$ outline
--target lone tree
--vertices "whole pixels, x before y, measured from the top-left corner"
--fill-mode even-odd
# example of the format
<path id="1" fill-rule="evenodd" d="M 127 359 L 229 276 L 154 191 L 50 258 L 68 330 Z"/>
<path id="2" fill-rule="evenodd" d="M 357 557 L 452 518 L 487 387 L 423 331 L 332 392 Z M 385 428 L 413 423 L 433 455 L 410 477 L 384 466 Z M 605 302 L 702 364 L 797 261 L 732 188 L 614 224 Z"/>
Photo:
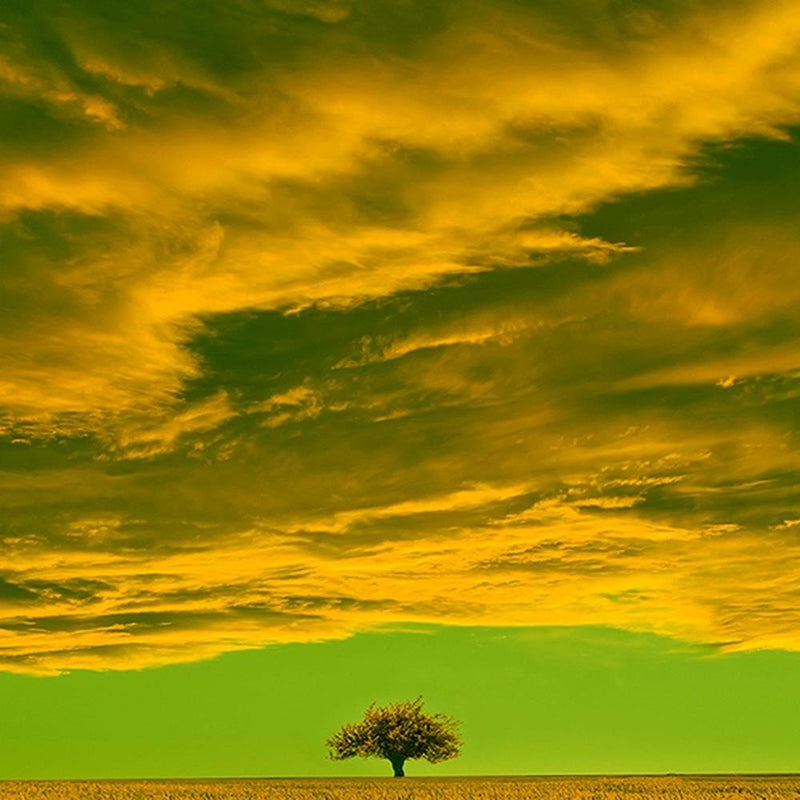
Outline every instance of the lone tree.
<path id="1" fill-rule="evenodd" d="M 385 758 L 391 762 L 394 777 L 404 777 L 403 765 L 406 760 L 423 758 L 434 764 L 458 756 L 462 742 L 458 730 L 459 721 L 442 714 L 429 714 L 423 711 L 423 699 L 419 697 L 412 701 L 391 704 L 381 707 L 371 704 L 360 722 L 346 724 L 326 742 L 330 749 L 329 756 L 336 761 L 358 756 Z"/>

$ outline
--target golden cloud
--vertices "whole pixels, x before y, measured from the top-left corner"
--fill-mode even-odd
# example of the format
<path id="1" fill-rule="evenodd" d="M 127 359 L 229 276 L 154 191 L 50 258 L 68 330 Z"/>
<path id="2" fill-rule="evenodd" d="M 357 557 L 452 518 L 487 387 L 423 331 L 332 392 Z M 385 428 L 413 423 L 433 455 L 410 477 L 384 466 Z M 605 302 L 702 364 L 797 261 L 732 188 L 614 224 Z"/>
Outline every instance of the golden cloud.
<path id="1" fill-rule="evenodd" d="M 184 349 L 186 325 L 198 317 L 250 308 L 300 308 L 316 303 L 348 304 L 429 285 L 447 275 L 554 260 L 573 253 L 590 261 L 626 251 L 626 246 L 529 225 L 538 217 L 579 212 L 625 193 L 691 181 L 689 161 L 702 143 L 747 135 L 776 135 L 800 113 L 795 47 L 800 39 L 800 18 L 794 3 L 751 3 L 735 9 L 722 6 L 699 10 L 674 28 L 654 27 L 650 35 L 610 54 L 602 45 L 550 34 L 540 18 L 489 6 L 470 7 L 445 30 L 426 39 L 412 59 L 368 61 L 355 50 L 344 59 L 302 58 L 289 69 L 278 66 L 261 81 L 234 76 L 227 85 L 200 76 L 201 68 L 162 51 L 148 73 L 114 52 L 90 55 L 76 27 L 62 22 L 65 39 L 86 71 L 152 94 L 168 84 L 193 86 L 209 95 L 226 90 L 231 112 L 225 119 L 194 109 L 181 119 L 170 113 L 154 125 L 116 124 L 103 99 L 82 101 L 84 112 L 113 128 L 46 154 L 15 155 L 1 165 L 0 205 L 7 216 L 26 209 L 121 215 L 128 230 L 123 241 L 80 242 L 88 249 L 67 268 L 55 263 L 44 275 L 74 299 L 100 292 L 104 311 L 78 319 L 49 317 L 25 331 L 26 348 L 41 355 L 5 372 L 1 403 L 18 418 L 52 427 L 52 416 L 77 411 L 88 418 L 150 399 L 154 408 L 164 409 L 196 367 Z M 395 218 L 383 223 L 355 204 L 353 190 L 372 184 L 384 202 L 397 207 Z M 49 103 L 53 91 L 43 81 L 7 64 L 6 81 Z M 227 208 L 254 218 L 249 225 L 221 221 Z M 429 152 L 433 160 L 424 171 L 413 163 L 414 152 Z M 54 347 L 48 327 L 57 324 L 60 344 Z"/>
<path id="2" fill-rule="evenodd" d="M 436 27 L 377 44 L 363 33 L 359 6 L 343 2 L 267 0 L 263 25 L 233 11 L 218 44 L 241 52 L 241 61 L 214 58 L 179 36 L 142 34 L 138 49 L 107 18 L 64 15 L 52 27 L 71 64 L 30 43 L 0 60 L 0 91 L 16 111 L 20 136 L 46 118 L 48 134 L 33 146 L 9 145 L 0 159 L 0 223 L 7 253 L 0 324 L 0 427 L 11 466 L 0 474 L 5 513 L 0 587 L 0 666 L 46 674 L 74 668 L 128 668 L 203 657 L 269 643 L 341 637 L 393 623 L 512 625 L 602 624 L 739 647 L 798 648 L 794 480 L 799 465 L 785 420 L 761 418 L 749 382 L 771 374 L 792 383 L 800 369 L 795 342 L 724 340 L 712 352 L 694 338 L 791 315 L 797 304 L 793 233 L 781 222 L 717 225 L 712 237 L 683 232 L 657 254 L 613 236 L 582 233 L 572 217 L 647 191 L 692 186 L 703 147 L 754 137 L 781 139 L 800 118 L 800 10 L 789 0 L 704 4 L 663 19 L 655 12 L 578 32 L 550 12 L 490 2 L 464 2 Z M 245 335 L 227 353 L 235 380 L 195 346 L 222 318 L 257 314 L 310 325 L 324 310 L 341 334 L 333 345 L 315 327 L 299 352 L 273 347 L 274 329 Z M 409 313 L 422 291 L 465 287 L 468 278 L 511 278 L 536 269 L 541 282 L 480 285 L 495 302 Z M 701 416 L 651 398 L 655 390 L 692 391 L 710 392 Z M 554 270 L 590 276 L 575 289 Z M 234 352 L 258 339 L 259 357 Z M 769 389 L 791 398 L 795 386 Z"/>
<path id="3" fill-rule="evenodd" d="M 34 546 L 11 542 L 3 564 L 7 582 L 36 597 L 3 604 L 0 614 L 0 659 L 5 668 L 45 673 L 77 668 L 131 668 L 211 656 L 227 650 L 253 648 L 270 643 L 338 638 L 395 623 L 418 622 L 469 625 L 606 625 L 719 644 L 727 649 L 769 647 L 800 648 L 794 602 L 798 585 L 792 577 L 800 554 L 789 533 L 775 530 L 768 538 L 718 526 L 683 527 L 645 519 L 626 503 L 573 501 L 561 495 L 538 501 L 521 513 L 497 514 L 497 502 L 519 496 L 520 486 L 464 489 L 448 497 L 413 500 L 387 507 L 341 513 L 313 528 L 337 539 L 335 550 L 298 534 L 265 527 L 242 532 L 212 547 L 178 549 L 160 554 L 104 553 L 96 547 L 118 528 L 119 519 L 86 519 L 73 522 L 72 533 L 82 534 L 83 550 L 37 553 Z M 431 529 L 424 524 L 426 515 L 477 509 L 495 519 L 483 527 Z M 366 547 L 341 537 L 355 526 L 371 525 L 372 544 Z M 398 522 L 418 527 L 413 538 L 397 538 L 391 527 Z M 75 599 L 81 586 L 92 603 Z"/>

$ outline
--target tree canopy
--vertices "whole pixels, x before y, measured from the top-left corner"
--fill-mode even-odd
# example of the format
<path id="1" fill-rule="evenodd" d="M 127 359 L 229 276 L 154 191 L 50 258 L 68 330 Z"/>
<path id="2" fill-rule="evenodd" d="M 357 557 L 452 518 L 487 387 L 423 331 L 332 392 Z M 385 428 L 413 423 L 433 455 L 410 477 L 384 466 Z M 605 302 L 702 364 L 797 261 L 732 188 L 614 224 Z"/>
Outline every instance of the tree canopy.
<path id="1" fill-rule="evenodd" d="M 353 757 L 375 757 L 387 759 L 392 765 L 395 777 L 402 777 L 404 761 L 411 759 L 424 759 L 432 763 L 437 763 L 459 755 L 462 742 L 458 731 L 459 721 L 442 714 L 430 714 L 423 711 L 423 699 L 419 697 L 414 700 L 380 706 L 371 703 L 360 722 L 346 724 L 326 742 L 332 759 L 341 760 Z"/>

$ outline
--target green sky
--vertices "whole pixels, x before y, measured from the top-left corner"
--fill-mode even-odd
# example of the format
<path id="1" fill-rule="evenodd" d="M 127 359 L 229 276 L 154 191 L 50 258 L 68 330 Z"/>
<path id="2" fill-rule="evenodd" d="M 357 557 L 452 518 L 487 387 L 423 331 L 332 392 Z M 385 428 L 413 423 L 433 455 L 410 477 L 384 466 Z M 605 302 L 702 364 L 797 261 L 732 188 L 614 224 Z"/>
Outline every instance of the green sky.
<path id="1" fill-rule="evenodd" d="M 463 720 L 464 749 L 461 759 L 434 766 L 419 761 L 407 766 L 409 775 L 481 774 L 782 771 L 797 764 L 797 740 L 800 733 L 800 677 L 797 654 L 773 651 L 720 656 L 707 646 L 691 646 L 649 634 L 632 634 L 600 628 L 421 628 L 416 631 L 359 634 L 344 642 L 284 645 L 253 652 L 229 653 L 211 661 L 136 671 L 78 672 L 56 678 L 0 675 L 7 743 L 0 757 L 3 777 L 180 777 L 213 774 L 221 776 L 390 776 L 389 764 L 379 761 L 327 762 L 323 742 L 345 721 L 359 717 L 367 699 L 385 703 L 422 692 L 429 710 L 445 710 Z"/>
<path id="2" fill-rule="evenodd" d="M 800 10 L 793 0 L 44 0 L 4 0 L 0 23 L 0 696 L 18 733 L 0 761 L 0 776 L 357 774 L 382 765 L 326 763 L 320 740 L 371 702 L 417 696 L 465 720 L 464 757 L 437 772 L 529 772 L 798 770 L 794 671 L 800 662 L 800 415 L 800 233 Z"/>

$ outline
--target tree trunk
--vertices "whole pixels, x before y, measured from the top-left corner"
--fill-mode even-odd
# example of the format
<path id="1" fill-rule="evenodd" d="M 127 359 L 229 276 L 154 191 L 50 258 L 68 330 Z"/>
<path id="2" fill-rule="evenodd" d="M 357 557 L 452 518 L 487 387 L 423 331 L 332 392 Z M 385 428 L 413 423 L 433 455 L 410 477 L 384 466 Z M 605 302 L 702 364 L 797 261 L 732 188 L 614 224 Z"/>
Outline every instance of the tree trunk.
<path id="1" fill-rule="evenodd" d="M 401 757 L 393 757 L 389 759 L 392 765 L 394 777 L 404 777 L 405 775 L 403 768 L 403 766 L 405 759 Z"/>

